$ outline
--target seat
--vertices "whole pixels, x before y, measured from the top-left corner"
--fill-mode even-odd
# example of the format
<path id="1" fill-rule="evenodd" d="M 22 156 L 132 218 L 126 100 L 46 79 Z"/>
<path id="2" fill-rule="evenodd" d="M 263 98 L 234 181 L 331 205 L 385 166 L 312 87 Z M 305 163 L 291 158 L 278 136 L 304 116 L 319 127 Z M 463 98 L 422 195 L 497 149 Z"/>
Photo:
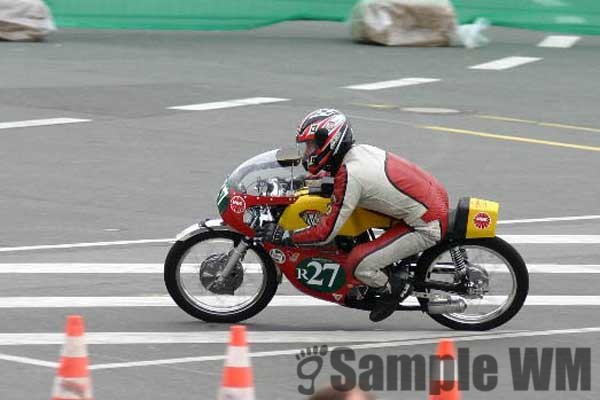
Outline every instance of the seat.
<path id="1" fill-rule="evenodd" d="M 452 237 L 457 239 L 461 239 L 465 238 L 467 229 L 467 223 L 469 211 L 470 203 L 470 197 L 463 197 L 459 199 L 459 200 L 456 208 L 450 210 L 448 218 L 448 234 Z"/>

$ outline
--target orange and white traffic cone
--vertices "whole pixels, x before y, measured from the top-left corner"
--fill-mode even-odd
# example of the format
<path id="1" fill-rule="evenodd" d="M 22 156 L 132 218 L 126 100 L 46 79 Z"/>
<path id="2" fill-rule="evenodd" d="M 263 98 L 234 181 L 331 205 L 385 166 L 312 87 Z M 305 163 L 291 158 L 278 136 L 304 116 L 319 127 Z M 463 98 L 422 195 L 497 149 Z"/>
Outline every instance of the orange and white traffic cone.
<path id="1" fill-rule="evenodd" d="M 254 400 L 255 398 L 253 378 L 253 374 L 248 353 L 248 346 L 246 338 L 246 326 L 237 325 L 230 328 L 230 339 L 225 362 L 221 387 L 218 394 L 218 400 Z"/>
<path id="2" fill-rule="evenodd" d="M 66 336 L 65 342 L 62 350 L 60 363 L 54 383 L 52 400 L 92 400 L 93 398 L 88 366 L 88 358 L 86 346 L 84 340 L 84 322 L 82 316 L 75 315 L 67 316 L 67 321 L 65 330 Z"/>
<path id="3" fill-rule="evenodd" d="M 432 372 L 436 375 L 439 374 L 439 376 L 432 376 L 430 381 L 429 400 L 461 400 L 461 394 L 458 387 L 458 368 L 457 355 L 452 339 L 441 339 L 438 345 L 435 359 L 439 364 L 439 368 L 435 368 Z M 444 372 L 444 363 L 449 361 L 453 362 L 453 373 L 454 377 L 451 379 L 445 379 Z"/>

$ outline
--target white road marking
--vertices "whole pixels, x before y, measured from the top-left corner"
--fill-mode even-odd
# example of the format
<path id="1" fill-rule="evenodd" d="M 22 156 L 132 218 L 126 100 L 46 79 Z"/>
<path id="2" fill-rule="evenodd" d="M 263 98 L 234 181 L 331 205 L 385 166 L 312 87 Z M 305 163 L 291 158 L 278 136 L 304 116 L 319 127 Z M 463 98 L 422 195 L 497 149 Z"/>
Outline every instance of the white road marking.
<path id="1" fill-rule="evenodd" d="M 508 339 L 524 337 L 550 336 L 557 335 L 569 335 L 591 333 L 596 333 L 600 332 L 600 327 L 558 330 L 534 331 L 515 332 L 484 334 L 473 334 L 461 336 L 452 336 L 453 332 L 446 332 L 456 342 L 485 341 L 497 339 Z M 102 364 L 93 365 L 89 368 L 94 370 L 137 367 L 163 365 L 168 365 L 184 363 L 214 361 L 221 361 L 225 359 L 225 355 L 217 355 L 213 356 L 208 356 L 177 358 L 145 361 Z M 427 339 L 420 339 L 389 342 L 349 345 L 343 346 L 356 350 L 376 349 L 402 347 L 420 345 L 437 344 L 440 338 L 429 338 Z M 300 349 L 290 349 L 291 350 L 255 352 L 249 354 L 251 358 L 275 357 L 289 355 L 294 355 L 298 354 Z M 327 337 L 335 336 L 334 333 Z"/>
<path id="2" fill-rule="evenodd" d="M 54 125 L 66 124 L 88 122 L 92 120 L 86 119 L 64 118 L 52 118 L 50 119 L 26 120 L 22 121 L 6 122 L 0 123 L 0 130 L 3 129 L 33 127 L 45 126 Z"/>
<path id="3" fill-rule="evenodd" d="M 542 58 L 532 57 L 507 57 L 501 59 L 481 64 L 470 66 L 469 69 L 492 70 L 504 70 L 512 68 L 537 61 L 542 60 Z"/>
<path id="4" fill-rule="evenodd" d="M 418 331 L 383 331 L 364 330 L 360 331 L 248 331 L 248 342 L 252 344 L 299 343 L 354 343 L 379 342 L 433 338 L 441 338 L 451 336 L 458 336 L 464 334 L 460 332 Z M 224 344 L 229 342 L 229 331 L 206 331 L 202 332 L 85 332 L 85 344 L 90 345 L 106 344 L 110 345 L 133 344 Z M 65 343 L 65 335 L 61 333 L 0 333 L 0 346 L 43 345 L 56 345 Z"/>
<path id="5" fill-rule="evenodd" d="M 291 99 L 263 97 L 253 97 L 255 98 L 237 99 L 226 101 L 187 105 L 168 107 L 170 109 L 192 111 L 201 111 L 212 110 L 236 107 L 271 103 L 288 101 Z"/>
<path id="6" fill-rule="evenodd" d="M 578 36 L 575 36 L 550 35 L 552 36 L 548 36 L 537 45 L 539 47 L 562 48 L 569 48 L 573 46 L 577 42 L 582 38 Z"/>
<path id="7" fill-rule="evenodd" d="M 512 244 L 600 244 L 600 235 L 498 235 L 502 238 Z"/>
<path id="8" fill-rule="evenodd" d="M 53 368 L 57 368 L 59 364 L 56 362 L 49 362 L 41 360 L 26 357 L 14 356 L 6 354 L 0 354 L 0 360 L 14 362 L 22 364 L 32 365 Z M 63 342 L 64 340 L 64 334 L 63 336 Z"/>
<path id="9" fill-rule="evenodd" d="M 155 296 L 135 296 L 131 297 L 109 296 L 95 297 L 91 296 L 79 297 L 27 297 L 23 296 L 13 297 L 0 297 L 0 308 L 88 308 L 111 307 L 127 308 L 134 307 L 176 307 L 173 301 L 169 296 L 157 295 Z M 600 306 L 600 296 L 558 296 L 528 296 L 525 305 L 530 306 L 570 306 L 574 305 L 585 306 Z M 276 295 L 268 307 L 302 307 L 325 306 L 337 306 L 337 304 L 305 295 Z M 218 299 L 221 306 L 229 306 L 249 300 L 249 296 L 229 296 Z M 480 305 L 497 305 L 503 302 L 504 296 L 487 296 L 481 301 Z M 202 302 L 212 301 L 213 305 L 216 299 L 212 296 L 204 297 L 200 296 L 196 298 Z M 409 298 L 402 304 L 409 305 L 416 305 L 418 301 L 414 298 Z M 469 300 L 467 304 L 479 304 L 479 300 Z"/>
<path id="10" fill-rule="evenodd" d="M 343 346 L 356 350 L 376 349 L 402 347 L 420 345 L 437 344 L 441 337 L 451 337 L 456 342 L 489 341 L 487 340 L 560 335 L 570 335 L 592 333 L 600 333 L 600 327 L 537 331 L 515 331 L 487 333 L 477 333 L 465 334 L 461 332 L 444 332 L 443 336 L 395 341 L 348 345 Z M 212 356 L 188 357 L 142 361 L 98 364 L 90 366 L 90 370 L 96 370 L 139 367 L 213 361 L 222 361 L 227 357 L 224 355 L 216 355 Z M 52 368 L 56 368 L 59 364 L 29 358 L 12 356 L 0 353 L 0 360 L 3 360 Z M 249 354 L 251 358 L 277 357 L 287 355 L 297 355 L 301 349 L 291 349 L 289 350 L 255 352 Z M 339 331 L 326 331 L 324 336 L 312 343 L 326 343 L 334 338 Z M 94 334 L 88 333 L 86 337 Z M 253 343 L 251 338 L 250 345 Z"/>
<path id="11" fill-rule="evenodd" d="M 586 215 L 584 216 L 555 217 L 545 218 L 528 219 L 508 220 L 504 220 L 498 221 L 498 225 L 509 224 L 537 223 L 538 222 L 558 222 L 567 221 L 590 220 L 595 220 L 600 219 L 600 215 Z"/>
<path id="12" fill-rule="evenodd" d="M 164 265 L 157 263 L 2 263 L 0 266 L 0 274 L 152 274 L 163 273 Z M 257 263 L 243 263 L 245 269 L 244 273 L 257 274 L 261 272 L 261 266 Z M 182 264 L 183 272 L 196 272 L 198 265 L 186 264 Z"/>
<path id="13" fill-rule="evenodd" d="M 582 264 L 578 265 L 574 264 L 527 264 L 527 267 L 529 274 L 600 274 L 600 265 L 590 264 Z M 494 265 L 484 264 L 484 266 L 488 272 L 508 272 L 505 265 Z"/>
<path id="14" fill-rule="evenodd" d="M 43 245 L 8 247 L 0 248 L 0 253 L 5 252 L 19 252 L 28 251 L 85 248 L 128 245 L 151 244 L 157 244 L 174 243 L 176 238 L 167 238 L 163 239 L 133 240 L 106 242 L 75 243 L 67 244 Z M 498 235 L 512 243 L 523 244 L 538 244 L 542 243 L 561 244 L 591 244 L 600 243 L 600 235 Z M 520 223 L 512 221 L 510 223 Z M 585 218 L 588 219 L 597 219 L 595 218 Z M 579 218 L 577 217 L 568 217 L 571 218 Z"/>
<path id="15" fill-rule="evenodd" d="M 66 244 L 46 245 L 23 246 L 15 247 L 10 247 L 0 248 L 0 252 L 17 252 L 24 251 L 47 250 L 82 248 L 114 246 L 129 245 L 148 244 L 165 243 L 172 243 L 176 240 L 173 237 L 168 239 L 159 239 L 137 240 L 116 241 L 108 242 L 77 243 Z"/>
<path id="16" fill-rule="evenodd" d="M 372 83 L 355 85 L 346 86 L 343 88 L 358 90 L 376 90 L 415 85 L 434 82 L 440 81 L 440 79 L 428 78 L 404 78 L 404 79 L 385 81 L 376 82 Z"/>
<path id="17" fill-rule="evenodd" d="M 0 263 L 0 274 L 162 274 L 164 266 L 158 263 Z M 569 274 L 600 274 L 600 264 L 526 264 L 530 273 Z M 244 263 L 245 273 L 253 274 L 257 274 L 261 272 L 260 264 L 256 263 Z M 496 264 L 482 264 L 490 272 L 506 272 L 504 265 Z M 196 265 L 183 264 L 183 272 L 196 272 Z"/>

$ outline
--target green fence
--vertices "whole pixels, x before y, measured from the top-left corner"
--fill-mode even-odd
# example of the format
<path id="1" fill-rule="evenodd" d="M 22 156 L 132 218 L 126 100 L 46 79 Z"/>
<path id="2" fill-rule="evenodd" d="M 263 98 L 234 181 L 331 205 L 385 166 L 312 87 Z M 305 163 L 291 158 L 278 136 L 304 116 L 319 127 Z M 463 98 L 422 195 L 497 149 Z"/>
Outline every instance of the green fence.
<path id="1" fill-rule="evenodd" d="M 288 20 L 318 20 L 345 21 L 356 0 L 45 0 L 52 10 L 58 27 L 89 28 L 169 29 L 218 30 L 248 29 Z M 471 22 L 478 17 L 485 17 L 495 25 L 540 30 L 586 34 L 600 34 L 600 0 L 453 0 L 461 23 Z"/>

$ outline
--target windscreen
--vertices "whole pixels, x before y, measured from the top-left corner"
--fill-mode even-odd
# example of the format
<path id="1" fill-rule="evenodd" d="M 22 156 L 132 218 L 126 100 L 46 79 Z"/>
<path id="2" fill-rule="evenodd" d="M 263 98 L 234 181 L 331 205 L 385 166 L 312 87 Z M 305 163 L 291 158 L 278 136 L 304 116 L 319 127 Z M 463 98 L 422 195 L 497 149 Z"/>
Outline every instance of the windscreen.
<path id="1" fill-rule="evenodd" d="M 256 196 L 290 196 L 303 184 L 304 170 L 299 164 L 300 159 L 298 155 L 298 151 L 295 147 L 294 149 L 276 149 L 256 156 L 246 161 L 233 171 L 227 180 L 227 186 L 237 192 L 243 193 Z"/>

